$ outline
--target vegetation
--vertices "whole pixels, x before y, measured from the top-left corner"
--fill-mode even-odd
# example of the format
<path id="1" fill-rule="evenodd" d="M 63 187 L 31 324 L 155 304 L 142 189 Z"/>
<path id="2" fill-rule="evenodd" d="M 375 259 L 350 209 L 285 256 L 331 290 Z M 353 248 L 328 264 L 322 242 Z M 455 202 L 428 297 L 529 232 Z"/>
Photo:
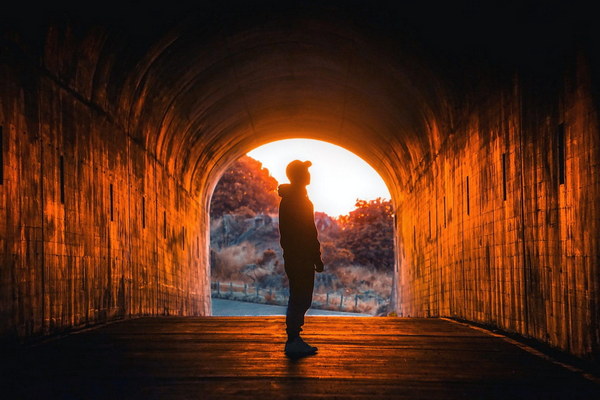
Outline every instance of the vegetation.
<path id="1" fill-rule="evenodd" d="M 279 241 L 277 211 L 279 200 L 276 192 L 277 182 L 259 162 L 245 156 L 232 165 L 225 173 L 215 189 L 211 205 L 211 267 L 212 281 L 245 287 L 243 299 L 284 305 L 287 286 Z M 319 233 L 325 272 L 317 275 L 313 306 L 334 309 L 338 306 L 340 297 L 350 298 L 349 304 L 357 307 L 353 310 L 375 314 L 386 314 L 391 292 L 394 257 L 393 232 L 393 209 L 390 201 L 379 198 L 374 200 L 357 200 L 355 210 L 337 219 L 320 212 L 315 213 L 315 220 Z M 248 286 L 263 291 L 258 297 L 254 291 L 248 292 Z M 222 296 L 233 296 L 232 292 L 226 292 Z"/>
<path id="2" fill-rule="evenodd" d="M 222 176 L 214 191 L 211 203 L 211 218 L 218 218 L 225 214 L 243 214 L 249 216 L 263 213 L 264 214 L 276 213 L 279 201 L 277 190 L 278 183 L 262 165 L 259 161 L 247 156 L 242 156 L 229 167 Z"/>
<path id="3" fill-rule="evenodd" d="M 363 265 L 382 271 L 392 271 L 394 264 L 393 221 L 393 209 L 391 201 L 378 198 L 370 201 L 362 200 L 357 200 L 355 210 L 351 211 L 349 215 L 340 217 L 338 222 L 342 229 L 340 237 L 340 246 L 351 250 L 354 255 L 354 262 Z"/>

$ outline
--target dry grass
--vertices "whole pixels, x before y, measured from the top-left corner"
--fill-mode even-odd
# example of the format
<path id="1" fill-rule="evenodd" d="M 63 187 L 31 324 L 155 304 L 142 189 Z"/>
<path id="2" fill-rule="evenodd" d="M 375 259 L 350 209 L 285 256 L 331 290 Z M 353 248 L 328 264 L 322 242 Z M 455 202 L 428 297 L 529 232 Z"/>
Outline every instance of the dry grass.
<path id="1" fill-rule="evenodd" d="M 239 245 L 227 247 L 213 254 L 212 280 L 222 282 L 223 288 L 227 288 L 231 281 L 236 285 L 247 284 L 249 293 L 245 295 L 238 292 L 230 293 L 225 289 L 220 296 L 227 296 L 237 300 L 286 305 L 287 297 L 281 294 L 287 288 L 287 279 L 283 270 L 283 264 L 278 257 L 265 259 L 264 254 L 257 251 L 253 244 L 245 242 Z M 313 300 L 313 308 L 340 310 L 340 299 L 343 294 L 343 310 L 377 315 L 386 313 L 392 289 L 392 273 L 378 271 L 359 265 L 345 265 L 333 267 L 326 266 L 324 274 L 317 274 Z M 258 297 L 254 294 L 257 284 L 261 293 Z"/>

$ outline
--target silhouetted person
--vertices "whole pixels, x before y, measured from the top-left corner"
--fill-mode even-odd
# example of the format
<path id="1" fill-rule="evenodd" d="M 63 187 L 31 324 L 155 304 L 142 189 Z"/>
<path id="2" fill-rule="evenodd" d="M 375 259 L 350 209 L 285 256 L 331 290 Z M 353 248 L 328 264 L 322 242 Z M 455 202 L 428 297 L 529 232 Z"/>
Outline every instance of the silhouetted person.
<path id="1" fill-rule="evenodd" d="M 283 249 L 284 265 L 289 282 L 290 293 L 286 317 L 286 330 L 288 338 L 285 347 L 285 352 L 290 355 L 306 355 L 315 353 L 318 349 L 305 343 L 300 336 L 306 311 L 310 308 L 312 301 L 315 271 L 322 272 L 324 267 L 321 257 L 320 246 L 315 225 L 313 205 L 307 195 L 306 187 L 310 182 L 310 175 L 307 168 L 313 164 L 309 161 L 302 162 L 295 159 L 287 167 L 285 172 L 291 184 L 283 184 L 279 186 L 279 194 L 282 198 L 280 203 L 279 216 L 280 244 Z"/>

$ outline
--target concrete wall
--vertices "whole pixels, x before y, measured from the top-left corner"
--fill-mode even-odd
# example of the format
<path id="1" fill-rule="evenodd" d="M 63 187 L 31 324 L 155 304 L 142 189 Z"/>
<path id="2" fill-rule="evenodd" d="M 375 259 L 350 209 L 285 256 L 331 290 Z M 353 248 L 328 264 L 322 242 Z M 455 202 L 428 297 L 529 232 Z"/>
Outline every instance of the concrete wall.
<path id="1" fill-rule="evenodd" d="M 38 50 L 5 35 L 0 43 L 0 124 L 2 131 L 0 211 L 0 336 L 30 337 L 137 315 L 205 315 L 210 311 L 207 208 L 220 169 L 254 145 L 299 133 L 345 146 L 371 162 L 386 180 L 397 204 L 397 236 L 399 264 L 396 289 L 398 312 L 405 316 L 451 316 L 488 324 L 535 338 L 576 355 L 598 360 L 599 335 L 599 173 L 600 151 L 597 108 L 583 61 L 577 70 L 538 81 L 521 73 L 514 82 L 476 86 L 476 79 L 495 75 L 475 62 L 455 81 L 443 64 L 430 71 L 423 66 L 441 59 L 462 71 L 464 64 L 441 55 L 432 59 L 403 53 L 403 37 L 382 41 L 328 18 L 293 28 L 286 17 L 262 26 L 245 19 L 224 29 L 210 13 L 171 32 L 148 21 L 145 30 L 87 26 L 50 28 Z M 564 138 L 564 180 L 561 184 L 558 147 L 560 131 Z M 565 81 L 548 90 L 548 81 Z"/>
<path id="2" fill-rule="evenodd" d="M 206 229 L 200 202 L 180 185 L 138 141 L 133 140 L 111 115 L 95 105 L 77 85 L 76 80 L 64 80 L 50 68 L 46 69 L 4 53 L 4 62 L 0 64 L 0 126 L 2 130 L 2 177 L 0 188 L 0 335 L 4 337 L 30 337 L 137 315 L 202 315 L 209 312 L 210 296 L 207 292 L 209 275 L 203 262 Z M 93 81 L 79 76 L 82 82 Z M 77 74 L 86 73 L 82 67 Z"/>
<path id="3" fill-rule="evenodd" d="M 461 115 L 462 123 L 443 145 L 435 158 L 417 173 L 399 210 L 398 231 L 400 236 L 399 313 L 405 316 L 449 316 L 487 324 L 534 338 L 579 356 L 598 360 L 600 347 L 600 273 L 599 269 L 600 219 L 598 208 L 600 196 L 600 133 L 598 129 L 598 116 L 591 97 L 589 74 L 581 64 L 577 72 L 570 73 L 558 90 L 548 94 L 547 83 L 524 79 L 515 82 L 511 90 L 481 90 L 481 97 L 472 96 L 472 106 Z"/>

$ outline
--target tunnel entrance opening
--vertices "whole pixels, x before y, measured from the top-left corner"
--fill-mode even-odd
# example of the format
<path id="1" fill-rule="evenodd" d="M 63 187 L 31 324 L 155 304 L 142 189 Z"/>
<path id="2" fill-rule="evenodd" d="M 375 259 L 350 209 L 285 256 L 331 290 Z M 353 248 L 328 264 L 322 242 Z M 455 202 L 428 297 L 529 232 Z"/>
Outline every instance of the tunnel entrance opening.
<path id="1" fill-rule="evenodd" d="M 367 316 L 386 315 L 393 311 L 396 251 L 394 236 L 394 211 L 389 190 L 381 177 L 366 161 L 342 147 L 315 139 L 288 139 L 271 142 L 253 149 L 228 165 L 219 176 L 210 201 L 210 277 L 213 315 L 269 315 L 284 314 L 289 294 L 288 284 L 279 239 L 278 209 L 279 205 L 278 186 L 286 183 L 285 166 L 294 159 L 311 160 L 311 183 L 307 186 L 308 195 L 314 205 L 316 226 L 318 231 L 325 272 L 316 275 L 312 307 L 308 315 L 345 315 L 349 313 Z"/>
<path id="2" fill-rule="evenodd" d="M 244 12 L 217 2 L 207 10 L 188 10 L 166 22 L 164 12 L 145 19 L 134 6 L 131 14 L 89 18 L 89 12 L 50 13 L 39 19 L 22 12 L 24 25 L 3 28 L 0 89 L 1 164 L 0 247 L 0 334 L 8 338 L 32 338 L 129 317 L 168 315 L 195 316 L 210 315 L 209 207 L 213 189 L 228 165 L 252 148 L 274 140 L 303 136 L 333 142 L 361 156 L 382 174 L 400 218 L 396 224 L 398 315 L 418 317 L 454 317 L 512 331 L 598 364 L 600 344 L 599 204 L 600 182 L 596 172 L 600 157 L 596 23 L 585 9 L 510 7 L 499 13 L 452 4 L 434 21 L 429 5 L 418 16 L 400 7 L 354 5 L 338 2 L 275 11 L 271 5 L 246 2 Z M 517 22 L 509 33 L 504 28 L 507 17 Z"/>

